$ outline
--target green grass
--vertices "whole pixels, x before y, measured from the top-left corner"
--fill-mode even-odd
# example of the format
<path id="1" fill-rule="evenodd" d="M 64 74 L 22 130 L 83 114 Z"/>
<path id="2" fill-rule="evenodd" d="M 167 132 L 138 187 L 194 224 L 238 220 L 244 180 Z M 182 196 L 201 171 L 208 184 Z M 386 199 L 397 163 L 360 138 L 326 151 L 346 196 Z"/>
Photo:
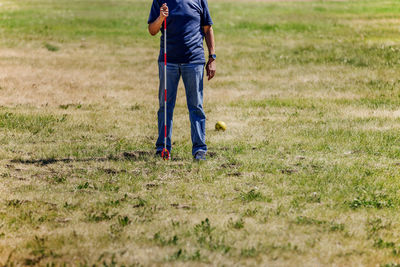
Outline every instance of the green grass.
<path id="1" fill-rule="evenodd" d="M 217 76 L 205 85 L 205 109 L 207 117 L 208 162 L 194 163 L 191 154 L 190 130 L 183 87 L 180 86 L 175 110 L 172 161 L 165 162 L 153 156 L 157 131 L 156 122 L 158 78 L 156 61 L 160 40 L 148 34 L 146 29 L 150 2 L 141 0 L 61 1 L 44 0 L 24 1 L 6 0 L 0 6 L 0 266 L 59 266 L 236 265 L 320 266 L 333 265 L 397 266 L 400 262 L 399 219 L 400 117 L 400 48 L 398 35 L 400 6 L 399 1 L 259 1 L 255 2 L 216 0 L 209 3 L 214 23 L 218 56 Z M 215 131 L 214 124 L 221 120 L 229 126 L 225 132 Z"/>

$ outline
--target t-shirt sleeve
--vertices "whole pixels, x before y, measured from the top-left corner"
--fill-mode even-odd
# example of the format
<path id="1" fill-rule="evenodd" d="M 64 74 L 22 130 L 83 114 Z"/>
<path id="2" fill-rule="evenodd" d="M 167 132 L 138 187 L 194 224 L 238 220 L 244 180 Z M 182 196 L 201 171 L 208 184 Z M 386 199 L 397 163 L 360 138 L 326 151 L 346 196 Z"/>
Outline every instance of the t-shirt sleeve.
<path id="1" fill-rule="evenodd" d="M 202 9 L 201 18 L 201 26 L 213 25 L 213 21 L 212 21 L 208 6 L 207 0 L 200 0 L 201 2 Z"/>
<path id="2" fill-rule="evenodd" d="M 159 17 L 160 13 L 160 6 L 157 0 L 153 0 L 152 6 L 150 12 L 148 20 L 148 24 L 152 23 L 153 22 Z"/>

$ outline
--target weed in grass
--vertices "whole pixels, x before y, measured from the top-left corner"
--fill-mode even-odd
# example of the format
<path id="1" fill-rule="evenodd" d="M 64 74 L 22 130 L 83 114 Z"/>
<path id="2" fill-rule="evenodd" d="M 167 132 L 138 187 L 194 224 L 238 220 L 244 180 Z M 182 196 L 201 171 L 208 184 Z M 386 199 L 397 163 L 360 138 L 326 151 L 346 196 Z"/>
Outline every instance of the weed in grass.
<path id="1" fill-rule="evenodd" d="M 392 242 L 385 241 L 380 238 L 376 240 L 374 242 L 374 247 L 382 249 L 387 248 L 395 248 L 396 243 Z"/>
<path id="2" fill-rule="evenodd" d="M 59 108 L 62 109 L 66 110 L 70 107 L 73 107 L 77 109 L 81 109 L 82 108 L 82 104 L 78 103 L 80 104 L 65 104 L 59 105 Z"/>
<path id="3" fill-rule="evenodd" d="M 247 248 L 241 249 L 240 255 L 243 257 L 249 258 L 247 257 L 253 257 L 257 256 L 258 252 L 256 249 L 257 248 L 251 247 L 253 248 Z"/>
<path id="4" fill-rule="evenodd" d="M 244 228 L 244 220 L 241 218 L 239 218 L 239 219 L 235 221 L 231 218 L 230 218 L 228 222 L 228 227 L 235 229 L 240 229 Z"/>
<path id="5" fill-rule="evenodd" d="M 115 241 L 116 240 L 117 240 L 122 237 L 121 236 L 124 230 L 124 227 L 119 224 L 111 224 L 110 227 L 110 238 Z"/>
<path id="6" fill-rule="evenodd" d="M 103 259 L 105 256 L 105 254 L 103 254 L 99 257 L 98 262 L 100 262 L 101 266 L 106 267 L 115 267 L 119 266 L 118 262 L 117 261 L 115 253 L 112 253 L 111 258 L 110 260 L 104 259 Z"/>
<path id="7" fill-rule="evenodd" d="M 208 218 L 204 219 L 206 220 L 201 221 L 201 223 L 195 225 L 194 230 L 196 234 L 200 235 L 204 234 L 208 236 L 212 234 L 210 233 L 215 230 L 215 227 L 211 227 L 211 226 L 210 222 Z"/>
<path id="8" fill-rule="evenodd" d="M 171 226 L 174 228 L 178 228 L 182 225 L 187 224 L 187 222 L 182 223 L 179 221 L 171 220 Z"/>
<path id="9" fill-rule="evenodd" d="M 7 201 L 6 200 L 6 204 L 7 206 L 18 207 L 25 203 L 26 203 L 30 202 L 26 200 L 12 199 Z"/>
<path id="10" fill-rule="evenodd" d="M 58 255 L 53 252 L 46 244 L 47 238 L 35 236 L 33 240 L 29 241 L 26 246 L 27 249 L 30 250 L 30 255 L 34 256 L 33 257 L 25 258 L 24 263 L 25 265 L 29 266 L 36 265 L 41 261 L 46 258 L 51 257 L 57 257 Z"/>
<path id="11" fill-rule="evenodd" d="M 67 202 L 66 201 L 63 205 L 64 208 L 68 210 L 74 210 L 78 208 L 80 206 L 77 204 L 72 204 Z"/>
<path id="12" fill-rule="evenodd" d="M 52 176 L 47 179 L 52 183 L 61 184 L 66 182 L 67 178 L 65 176 L 61 175 L 55 175 L 57 176 Z"/>
<path id="13" fill-rule="evenodd" d="M 131 222 L 131 221 L 128 216 L 118 216 L 118 222 L 120 226 L 124 227 L 130 224 Z"/>
<path id="14" fill-rule="evenodd" d="M 119 192 L 120 187 L 119 186 L 109 182 L 108 182 L 104 184 L 102 189 L 103 191 L 114 192 L 116 193 Z"/>
<path id="15" fill-rule="evenodd" d="M 302 252 L 297 245 L 295 245 L 290 242 L 286 243 L 272 244 L 268 246 L 267 245 L 267 250 L 283 253 L 288 253 L 286 252 L 292 253 L 301 254 Z"/>
<path id="16" fill-rule="evenodd" d="M 150 222 L 153 220 L 154 216 L 157 211 L 157 206 L 144 206 L 141 208 L 137 209 L 136 205 L 132 207 L 136 209 L 136 210 L 134 214 L 136 215 L 135 222 L 142 223 Z"/>
<path id="17" fill-rule="evenodd" d="M 295 221 L 296 224 L 301 225 L 310 225 L 321 226 L 328 231 L 331 232 L 343 231 L 345 229 L 345 225 L 341 223 L 337 223 L 333 221 L 329 221 L 319 220 L 303 216 L 298 216 Z"/>
<path id="18" fill-rule="evenodd" d="M 364 196 L 357 197 L 348 203 L 349 207 L 353 209 L 366 208 L 374 208 L 378 209 L 387 208 L 393 207 L 395 203 L 389 196 L 383 193 L 379 193 L 377 194 L 372 194 L 368 196 L 362 195 Z"/>
<path id="19" fill-rule="evenodd" d="M 259 211 L 258 212 L 258 208 L 253 208 L 255 209 L 246 209 L 244 213 L 243 212 L 243 216 L 248 217 L 255 217 Z"/>
<path id="20" fill-rule="evenodd" d="M 162 246 L 178 245 L 177 244 L 179 239 L 177 235 L 174 235 L 170 238 L 165 239 L 161 234 L 162 233 L 158 232 L 154 234 L 153 240 L 158 244 Z"/>
<path id="21" fill-rule="evenodd" d="M 193 253 L 192 254 L 183 249 L 179 249 L 171 255 L 172 256 L 167 257 L 167 261 L 198 261 L 205 262 L 208 260 L 202 256 L 199 250 L 197 250 Z"/>
<path id="22" fill-rule="evenodd" d="M 57 51 L 61 49 L 57 46 L 53 45 L 49 43 L 47 43 L 44 45 L 47 50 L 52 52 L 56 52 Z"/>
<path id="23" fill-rule="evenodd" d="M 27 247 L 31 249 L 32 250 L 32 254 L 36 256 L 39 255 L 44 255 L 47 248 L 46 247 L 45 242 L 45 238 L 40 238 L 37 236 L 35 236 L 33 241 L 29 243 L 28 243 Z"/>
<path id="24" fill-rule="evenodd" d="M 321 196 L 320 194 L 316 192 L 313 192 L 306 197 L 306 201 L 309 203 L 321 203 Z"/>
<path id="25" fill-rule="evenodd" d="M 79 184 L 76 188 L 77 190 L 88 189 L 90 186 L 89 182 L 86 182 L 82 184 Z"/>
<path id="26" fill-rule="evenodd" d="M 132 207 L 137 208 L 146 206 L 148 202 L 144 199 L 140 197 L 139 196 L 136 200 L 137 204 L 136 204 Z"/>
<path id="27" fill-rule="evenodd" d="M 392 254 L 397 257 L 399 257 L 400 255 L 400 246 L 396 247 L 398 248 L 393 248 L 392 250 Z"/>
<path id="28" fill-rule="evenodd" d="M 265 196 L 263 196 L 261 192 L 256 191 L 255 189 L 251 189 L 250 191 L 246 192 L 241 192 L 240 195 L 241 200 L 245 202 L 258 201 L 262 201 L 266 199 Z"/>
<path id="29" fill-rule="evenodd" d="M 366 223 L 366 227 L 367 237 L 369 239 L 377 237 L 382 230 L 390 230 L 392 226 L 392 224 L 389 220 L 389 222 L 383 222 L 381 218 L 375 218 L 373 219 L 368 219 Z"/>
<path id="30" fill-rule="evenodd" d="M 231 250 L 230 246 L 225 244 L 224 237 L 222 236 L 218 236 L 216 232 L 215 233 L 216 228 L 211 226 L 211 224 L 208 218 L 204 220 L 200 222 L 202 223 L 195 225 L 194 229 L 195 235 L 196 235 L 198 244 L 212 251 L 222 251 L 223 253 L 227 253 Z"/>
<path id="31" fill-rule="evenodd" d="M 130 107 L 131 112 L 132 111 L 136 110 L 140 110 L 141 109 L 141 105 L 140 105 L 137 103 L 136 103 Z"/>
<path id="32" fill-rule="evenodd" d="M 111 220 L 113 218 L 118 214 L 116 213 L 110 213 L 107 208 L 105 211 L 93 211 L 88 213 L 87 218 L 89 222 L 98 222 Z"/>
<path id="33" fill-rule="evenodd" d="M 125 193 L 124 196 L 122 198 L 114 200 L 111 200 L 105 203 L 106 206 L 111 206 L 116 207 L 122 204 L 122 203 L 127 201 L 128 197 L 127 193 L 126 195 Z"/>

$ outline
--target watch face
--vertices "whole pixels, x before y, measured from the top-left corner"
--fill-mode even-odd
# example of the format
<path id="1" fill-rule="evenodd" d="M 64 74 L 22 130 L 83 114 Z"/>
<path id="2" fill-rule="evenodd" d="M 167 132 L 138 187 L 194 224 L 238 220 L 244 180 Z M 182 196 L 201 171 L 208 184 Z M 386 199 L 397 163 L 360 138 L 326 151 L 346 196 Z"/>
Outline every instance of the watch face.
<path id="1" fill-rule="evenodd" d="M 216 59 L 216 54 L 213 54 L 208 57 L 215 59 Z"/>

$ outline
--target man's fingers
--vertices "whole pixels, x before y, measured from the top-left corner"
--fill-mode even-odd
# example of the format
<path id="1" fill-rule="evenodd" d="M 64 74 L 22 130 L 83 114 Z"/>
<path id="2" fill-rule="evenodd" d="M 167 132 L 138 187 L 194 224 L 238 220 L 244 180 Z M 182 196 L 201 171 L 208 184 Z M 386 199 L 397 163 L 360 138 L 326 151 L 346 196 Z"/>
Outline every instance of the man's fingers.
<path id="1" fill-rule="evenodd" d="M 215 75 L 216 71 L 215 66 L 215 64 L 212 60 L 211 62 L 209 61 L 206 66 L 206 70 L 208 78 L 208 80 L 211 80 Z"/>
<path id="2" fill-rule="evenodd" d="M 210 76 L 209 74 L 208 80 L 211 80 L 215 75 L 215 71 L 213 70 L 211 71 L 210 72 Z"/>
<path id="3" fill-rule="evenodd" d="M 208 73 L 208 80 L 212 79 L 213 75 L 211 69 Z"/>
<path id="4" fill-rule="evenodd" d="M 164 17 L 168 17 L 169 13 L 168 7 L 165 3 L 161 6 L 160 11 Z"/>

